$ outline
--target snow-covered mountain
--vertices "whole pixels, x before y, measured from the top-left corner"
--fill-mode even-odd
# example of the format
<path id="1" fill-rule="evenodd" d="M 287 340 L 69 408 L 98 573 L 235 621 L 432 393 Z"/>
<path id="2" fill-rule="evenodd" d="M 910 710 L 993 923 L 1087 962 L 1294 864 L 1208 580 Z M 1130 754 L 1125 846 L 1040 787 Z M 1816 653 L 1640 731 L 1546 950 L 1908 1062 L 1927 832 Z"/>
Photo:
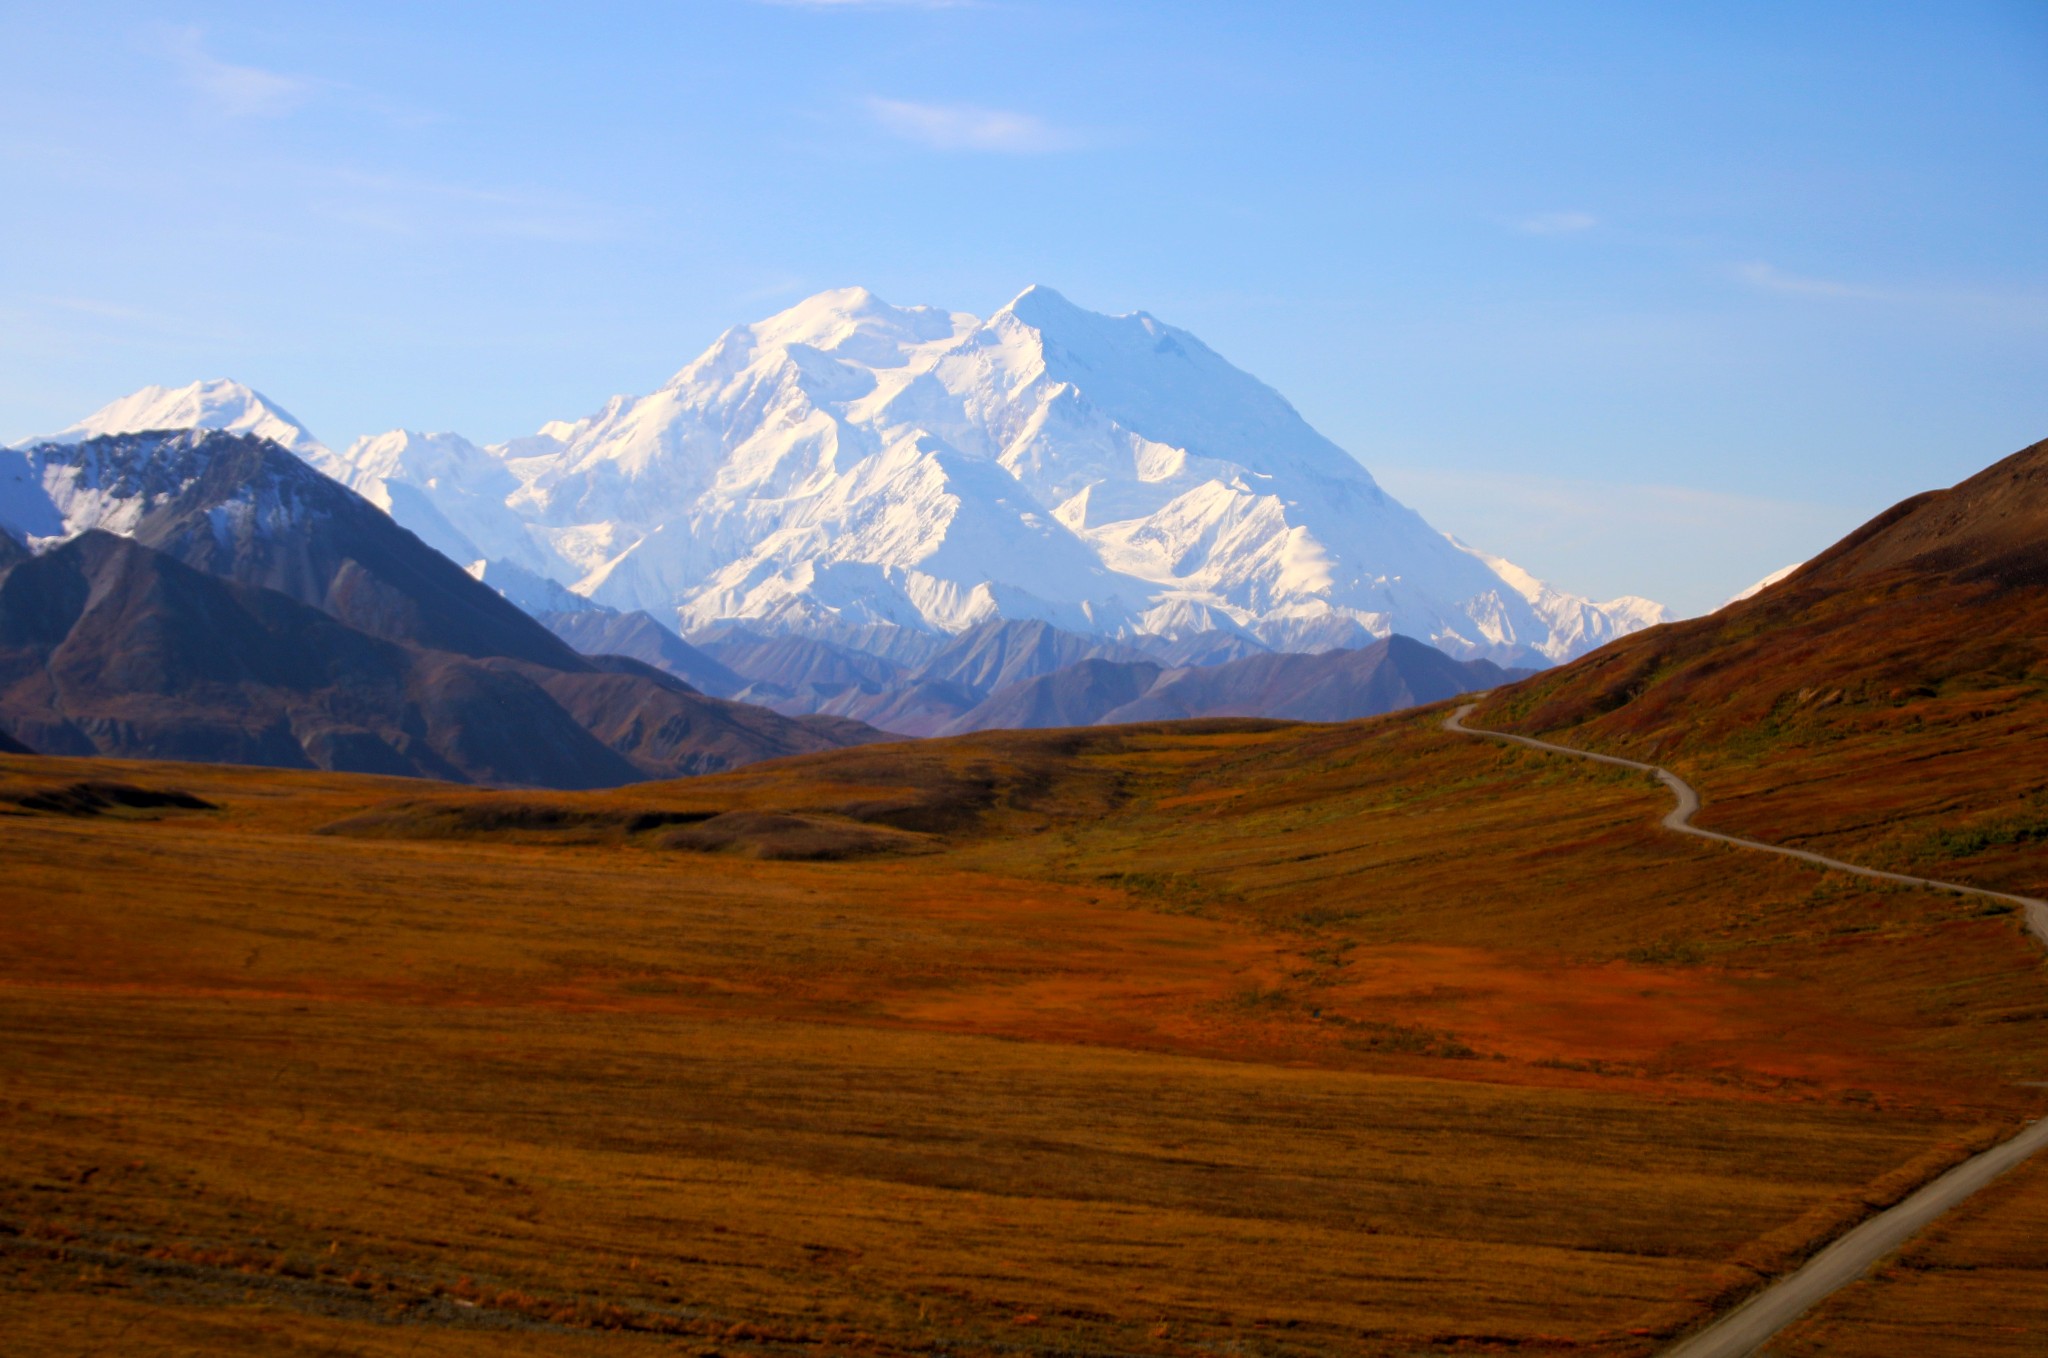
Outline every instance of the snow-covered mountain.
<path id="1" fill-rule="evenodd" d="M 1599 648 L 1618 637 L 1675 620 L 1669 607 L 1641 596 L 1625 595 L 1600 603 L 1558 589 L 1503 558 L 1480 551 L 1447 534 L 1446 538 L 1458 548 L 1480 560 L 1524 599 L 1549 627 L 1556 658 L 1567 658 Z"/>
<path id="2" fill-rule="evenodd" d="M 345 467 L 300 421 L 252 389 L 227 379 L 212 379 L 175 389 L 151 385 L 120 399 L 59 432 L 25 439 L 12 446 L 23 448 L 42 443 L 72 444 L 100 436 L 171 430 L 212 429 L 267 438 L 332 476 Z"/>
<path id="3" fill-rule="evenodd" d="M 659 390 L 488 448 L 454 435 L 398 431 L 358 441 L 338 457 L 260 395 L 222 383 L 138 393 L 64 432 L 63 437 L 184 423 L 255 431 L 262 420 L 284 427 L 282 441 L 484 579 L 541 577 L 600 605 L 648 612 L 686 631 L 737 618 L 758 630 L 843 638 L 881 625 L 952 634 L 992 618 L 1035 619 L 1094 636 L 1177 640 L 1215 632 L 1289 651 L 1354 646 L 1400 631 L 1460 657 L 1560 660 L 1664 618 L 1659 606 L 1635 598 L 1596 603 L 1552 589 L 1503 561 L 1455 544 L 1384 493 L 1358 462 L 1312 429 L 1285 400 L 1186 333 L 1142 313 L 1113 317 L 1086 312 L 1047 288 L 1031 288 L 986 320 L 926 307 L 896 308 L 858 288 L 820 294 L 766 321 L 730 330 Z"/>

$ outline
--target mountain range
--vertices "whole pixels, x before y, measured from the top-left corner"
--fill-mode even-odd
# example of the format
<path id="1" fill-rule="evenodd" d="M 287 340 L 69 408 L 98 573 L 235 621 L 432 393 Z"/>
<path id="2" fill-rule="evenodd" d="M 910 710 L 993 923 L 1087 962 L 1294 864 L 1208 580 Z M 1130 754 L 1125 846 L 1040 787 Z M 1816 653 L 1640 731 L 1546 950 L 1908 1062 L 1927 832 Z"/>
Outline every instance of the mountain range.
<path id="1" fill-rule="evenodd" d="M 1043 622 L 994 620 L 975 625 L 914 663 L 897 662 L 816 638 L 763 635 L 730 623 L 687 643 L 647 615 L 582 611 L 545 615 L 546 623 L 581 650 L 631 656 L 713 692 L 794 714 L 819 713 L 855 719 L 893 733 L 921 737 L 997 729 L 1033 729 L 1203 717 L 1250 716 L 1319 721 L 1351 720 L 1494 686 L 1529 672 L 1503 669 L 1487 660 L 1457 660 L 1399 633 L 1361 648 L 1308 653 L 1255 653 L 1182 665 L 1131 645 L 1062 631 Z"/>
<path id="2" fill-rule="evenodd" d="M 1362 646 L 1399 631 L 1459 657 L 1533 666 L 1567 659 L 1668 617 L 1661 606 L 1632 596 L 1598 603 L 1552 588 L 1509 563 L 1444 536 L 1385 493 L 1359 463 L 1308 425 L 1283 398 L 1185 332 L 1143 313 L 1104 317 L 1035 286 L 989 317 L 888 304 L 859 288 L 823 293 L 760 323 L 732 328 L 652 395 L 614 398 L 593 414 L 487 447 L 452 433 L 387 432 L 334 452 L 272 402 L 232 382 L 146 389 L 105 408 L 47 441 L 161 428 L 215 427 L 266 435 L 354 489 L 441 552 L 536 613 L 592 605 L 648 614 L 682 635 L 736 621 L 759 633 L 807 636 L 886 656 L 908 637 L 944 637 L 993 619 L 1045 621 L 1068 632 L 1147 647 L 1191 646 L 1209 658 Z"/>
<path id="3" fill-rule="evenodd" d="M 1349 719 L 1500 683 L 1514 665 L 1540 668 L 1662 619 L 1665 610 L 1640 598 L 1593 604 L 1428 527 L 1278 396 L 1184 332 L 1144 314 L 1100 317 L 1035 287 L 989 318 L 889 305 L 858 288 L 822 294 L 761 323 L 732 329 L 660 390 L 489 448 L 450 433 L 389 432 L 335 451 L 276 403 L 230 380 L 141 389 L 67 428 L 0 453 L 0 725 L 46 751 L 234 760 L 573 788 L 688 773 L 896 735 L 1207 716 Z"/>
<path id="4" fill-rule="evenodd" d="M 266 436 L 189 429 L 41 444 L 0 458 L 0 524 L 44 548 L 39 554 L 0 530 L 0 725 L 40 752 L 219 761 L 575 788 L 705 772 L 773 756 L 813 752 L 881 737 L 874 729 L 836 718 L 795 718 L 708 697 L 663 671 L 625 658 L 587 658 L 355 494 Z"/>
<path id="5" fill-rule="evenodd" d="M 721 622 L 687 641 L 643 611 L 621 613 L 568 595 L 578 606 L 533 617 L 363 498 L 265 434 L 191 429 L 49 441 L 0 454 L 0 725 L 45 753 L 224 761 L 574 789 L 685 774 L 900 735 L 1209 715 L 1265 715 L 1334 721 L 1496 684 L 1504 672 L 1395 635 L 1362 650 L 1277 654 L 1205 633 L 1198 666 L 1035 620 L 989 619 L 954 636 L 893 627 L 836 641 Z M 1145 645 L 1168 652 L 1188 647 L 1145 637 Z"/>

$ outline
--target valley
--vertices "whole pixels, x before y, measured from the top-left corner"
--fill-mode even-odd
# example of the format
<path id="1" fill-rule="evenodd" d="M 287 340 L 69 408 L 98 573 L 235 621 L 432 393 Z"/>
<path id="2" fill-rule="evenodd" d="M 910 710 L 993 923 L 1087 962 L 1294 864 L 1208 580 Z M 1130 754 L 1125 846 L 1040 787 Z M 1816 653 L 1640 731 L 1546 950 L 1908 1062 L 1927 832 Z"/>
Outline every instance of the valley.
<path id="1" fill-rule="evenodd" d="M 36 1352 L 89 1354 L 142 1337 L 164 1351 L 571 1352 L 595 1345 L 749 1352 L 1409 1354 L 1525 1350 L 1648 1358 L 1754 1295 L 1760 1303 L 1697 1342 L 1732 1355 L 1810 1305 L 1767 1344 L 1790 1352 L 1887 1352 L 1970 1333 L 1969 1289 L 1898 1286 L 1900 1260 L 1940 1274 L 1993 1266 L 2022 1309 L 2048 1297 L 2031 1161 L 1843 1288 L 1768 1290 L 1819 1250 L 2021 1132 L 2048 1107 L 2042 979 L 2043 651 L 2048 443 L 1893 508 L 1799 569 L 1703 618 L 1644 629 L 1655 606 L 1589 606 L 1379 503 L 1409 566 L 1454 561 L 1447 593 L 1377 582 L 1284 602 L 1304 542 L 1282 497 L 1230 528 L 1273 615 L 1182 591 L 1140 617 L 993 588 L 1078 552 L 1093 510 L 1063 503 L 1066 547 L 955 563 L 989 591 L 964 604 L 926 570 L 868 578 L 863 533 L 822 521 L 755 545 L 840 574 L 768 594 L 694 593 L 632 556 L 580 578 L 537 556 L 467 559 L 445 515 L 516 547 L 519 515 L 603 502 L 623 476 L 656 512 L 687 509 L 694 550 L 729 551 L 735 485 L 759 513 L 797 486 L 737 469 L 816 456 L 802 496 L 913 529 L 924 565 L 954 561 L 954 510 L 978 548 L 1005 541 L 989 514 L 1054 533 L 1008 490 L 1069 473 L 1172 520 L 1221 485 L 1139 448 L 1140 491 L 1096 455 L 1132 432 L 1046 435 L 1047 410 L 1083 416 L 1046 327 L 1145 377 L 1111 403 L 1154 430 L 1266 441 L 1272 475 L 1334 476 L 1336 453 L 1271 392 L 1148 317 L 1094 318 L 1033 292 L 986 325 L 835 295 L 728 337 L 660 396 L 505 449 L 405 436 L 335 455 L 255 394 L 227 383 L 143 393 L 0 463 L 0 850 L 0 1021 L 9 1102 L 0 1103 L 0 1310 Z M 966 445 L 867 444 L 902 400 Z M 1023 381 L 1039 414 L 1014 429 L 983 378 Z M 1087 540 L 1172 542 L 1171 524 L 1114 520 Z M 1185 359 L 1217 390 L 1159 406 Z M 1378 496 L 1362 470 L 1300 502 Z M 721 491 L 663 485 L 726 456 Z M 883 460 L 835 480 L 838 438 Z M 762 398 L 782 415 L 697 438 Z"/>
<path id="2" fill-rule="evenodd" d="M 2038 952 L 2013 917 L 1954 896 L 1872 886 L 1664 832 L 1662 790 L 1639 776 L 1443 733 L 1441 710 L 1334 727 L 1240 722 L 989 735 L 862 749 L 604 793 L 500 793 L 340 775 L 5 757 L 6 937 L 8 1240 L 9 1319 L 48 1353 L 95 1351 L 118 1333 L 179 1353 L 298 1342 L 363 1352 L 574 1351 L 679 1340 L 725 1351 L 1067 1350 L 1411 1353 L 1501 1346 L 1642 1355 L 1851 1223 L 2043 1110 Z M 52 794 L 94 780 L 173 788 L 213 809 L 77 809 Z"/>

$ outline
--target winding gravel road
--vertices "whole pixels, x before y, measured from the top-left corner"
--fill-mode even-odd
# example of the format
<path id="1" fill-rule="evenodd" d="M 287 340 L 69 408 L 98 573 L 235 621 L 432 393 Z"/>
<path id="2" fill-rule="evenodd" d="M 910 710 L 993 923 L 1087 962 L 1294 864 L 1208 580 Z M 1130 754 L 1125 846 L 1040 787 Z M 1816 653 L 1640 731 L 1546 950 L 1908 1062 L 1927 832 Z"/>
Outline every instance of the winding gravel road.
<path id="1" fill-rule="evenodd" d="M 1751 1358 L 1776 1334 L 1824 1298 L 1851 1282 L 1942 1214 L 2048 1145 L 2048 1118 L 2030 1124 L 2013 1138 L 1968 1160 L 1929 1183 L 1898 1204 L 1864 1221 L 1809 1259 L 1801 1268 L 1758 1292 L 1720 1318 L 1666 1350 L 1662 1358 Z M 1677 804 L 1661 823 L 1671 830 L 1741 847 L 1798 859 L 1835 871 L 2001 901 L 2023 907 L 2028 930 L 2048 945 L 2048 901 L 1953 883 L 1861 867 L 1818 854 L 1699 828 L 1690 823 L 1700 807 L 1699 793 L 1677 775 L 1661 767 L 1558 745 L 1524 736 L 1469 727 L 1463 720 L 1478 704 L 1468 702 L 1444 720 L 1446 731 L 1508 742 L 1653 774 L 1673 792 Z"/>
<path id="2" fill-rule="evenodd" d="M 1671 771 L 1658 766 L 1560 745 L 1524 736 L 1469 727 L 1462 721 L 1478 704 L 1472 702 L 1459 707 L 1442 723 L 1445 730 L 1467 735 L 1510 742 L 1553 753 L 1558 753 L 1653 774 L 1676 796 L 1676 806 L 1661 821 L 1666 828 L 1689 835 L 1800 860 L 1829 869 L 1860 876 L 1994 900 L 2022 907 L 2027 927 L 2044 945 L 2048 945 L 2048 901 L 1954 883 L 1858 866 L 1819 854 L 1700 828 L 1690 822 L 1702 805 L 1697 791 Z"/>

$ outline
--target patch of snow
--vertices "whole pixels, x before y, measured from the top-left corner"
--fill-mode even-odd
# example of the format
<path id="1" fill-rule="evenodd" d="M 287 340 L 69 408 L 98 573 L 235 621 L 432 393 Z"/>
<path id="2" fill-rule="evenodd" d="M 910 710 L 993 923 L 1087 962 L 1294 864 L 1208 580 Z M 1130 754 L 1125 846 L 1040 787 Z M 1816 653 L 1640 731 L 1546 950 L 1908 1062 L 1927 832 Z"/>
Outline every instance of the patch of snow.
<path id="1" fill-rule="evenodd" d="M 1788 578 L 1806 563 L 1802 560 L 1783 567 L 1769 574 L 1726 600 L 1720 607 L 1725 608 L 1733 604 L 1753 597 L 1772 586 Z"/>

